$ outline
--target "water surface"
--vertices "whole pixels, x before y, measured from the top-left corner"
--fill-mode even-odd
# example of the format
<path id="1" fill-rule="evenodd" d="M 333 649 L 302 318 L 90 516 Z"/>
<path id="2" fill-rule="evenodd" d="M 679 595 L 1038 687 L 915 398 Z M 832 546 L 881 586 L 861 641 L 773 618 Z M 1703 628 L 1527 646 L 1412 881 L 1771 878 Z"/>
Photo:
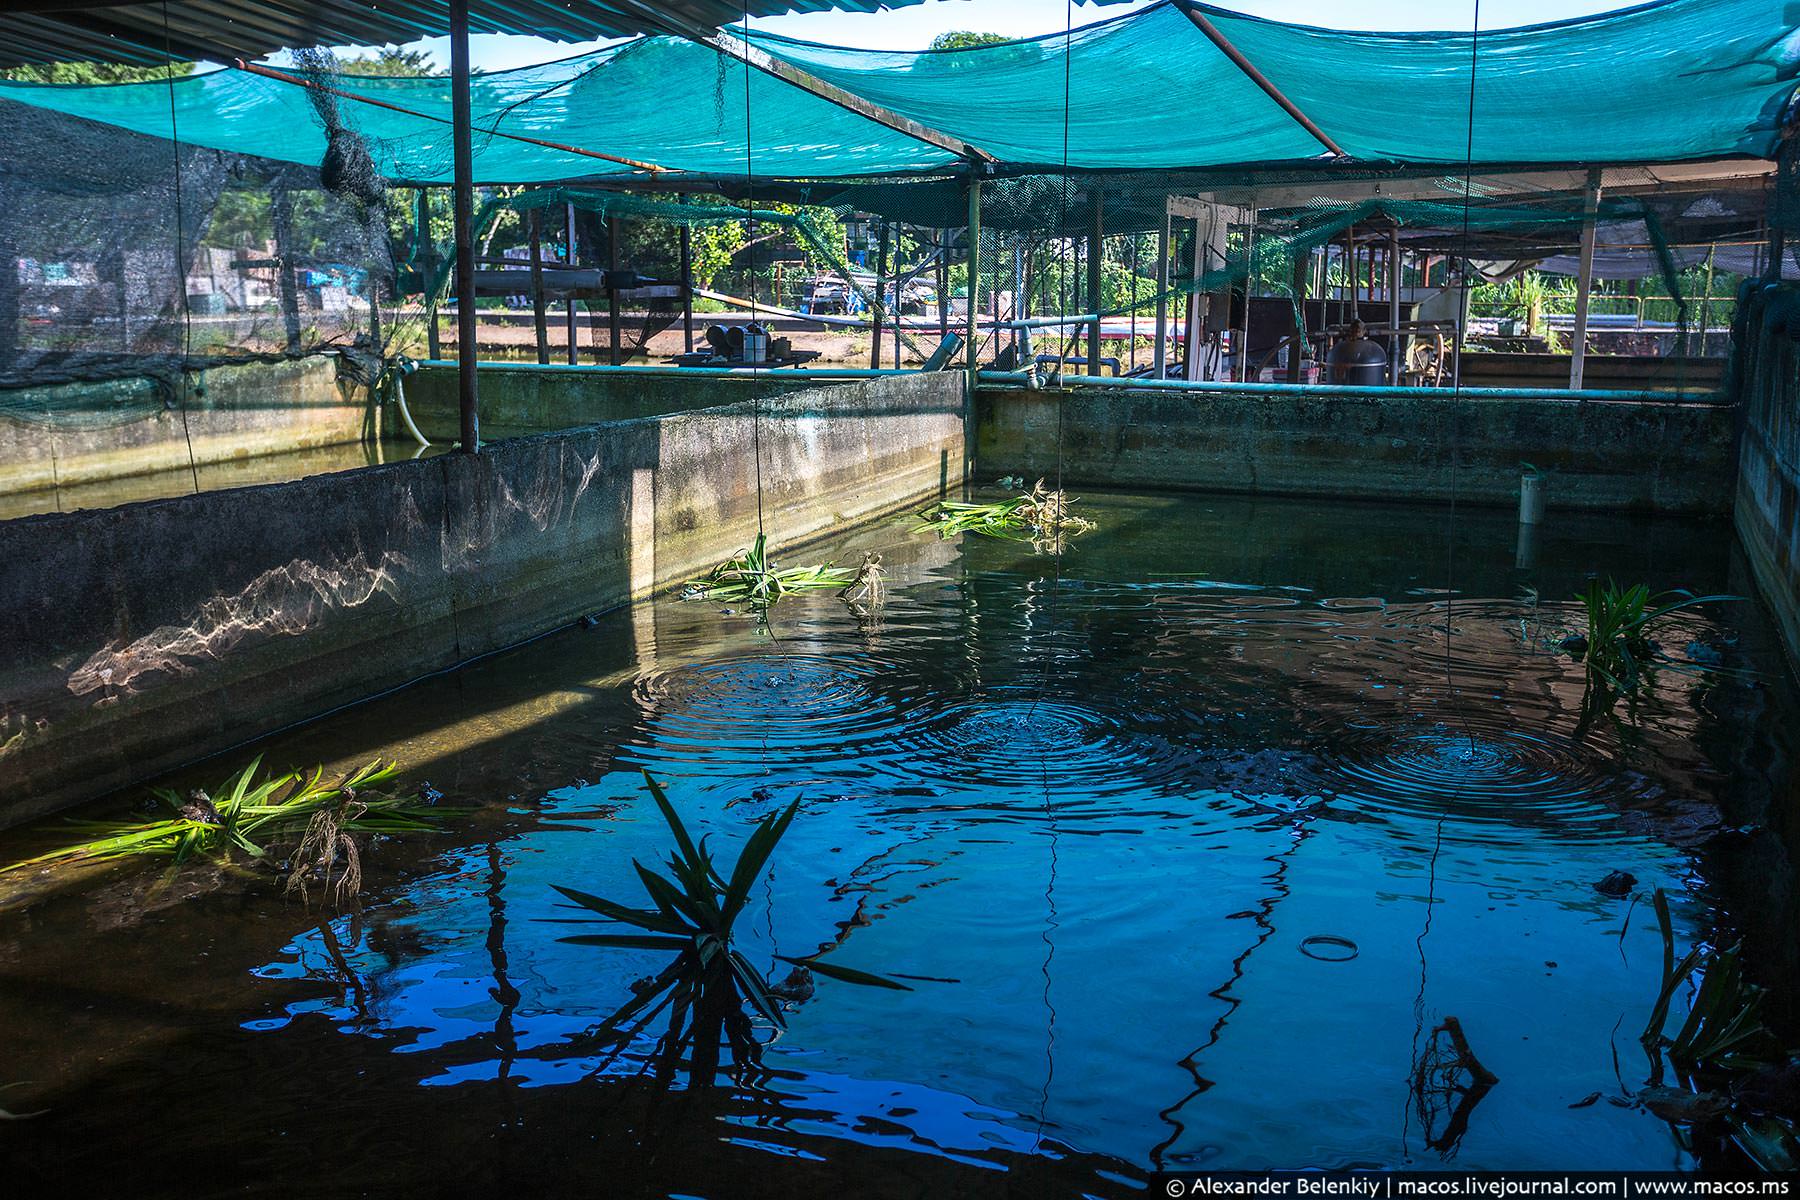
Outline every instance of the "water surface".
<path id="1" fill-rule="evenodd" d="M 1656 990 L 1661 947 L 1643 898 L 1667 889 L 1683 940 L 1741 930 L 1765 980 L 1791 970 L 1786 852 L 1777 835 L 1792 710 L 1766 627 L 1750 601 L 1671 621 L 1663 648 L 1722 669 L 1660 671 L 1638 707 L 1582 721 L 1583 673 L 1551 644 L 1576 617 L 1568 598 L 1588 572 L 1708 591 L 1743 590 L 1722 524 L 1563 516 L 1525 545 L 1506 513 L 1118 494 L 1084 502 L 1100 527 L 1059 561 L 1003 541 L 936 542 L 898 521 L 851 533 L 820 552 L 847 560 L 879 546 L 891 571 L 883 603 L 851 607 L 830 596 L 784 601 L 766 629 L 744 613 L 672 599 L 615 614 L 274 741 L 270 761 L 348 763 L 391 754 L 445 806 L 448 832 L 370 846 L 361 915 L 310 914 L 267 883 L 199 871 L 172 883 L 129 872 L 0 916 L 0 1020 L 9 1031 L 7 1107 L 50 1110 L 0 1134 L 32 1183 L 104 1180 L 128 1156 L 146 1193 L 222 1194 L 277 1180 L 285 1192 L 592 1189 L 620 1195 L 785 1195 L 826 1186 L 863 1195 L 1125 1195 L 1153 1167 L 1663 1167 L 1695 1164 L 1661 1120 L 1607 1101 L 1644 1081 L 1637 1038 Z M 766 1051 L 764 1077 L 737 1090 L 667 1090 L 639 1079 L 651 1038 L 608 1064 L 576 1041 L 661 966 L 657 954 L 562 945 L 555 882 L 637 903 L 632 863 L 666 854 L 666 833 L 640 782 L 653 771 L 696 831 L 734 848 L 757 818 L 802 803 L 740 934 L 753 961 L 829 948 L 834 962 L 910 977 L 905 994 L 822 981 Z M 1416 1092 L 1415 1068 L 1450 1015 L 1501 1083 L 1483 1094 Z M 1615 869 L 1636 876 L 1635 902 L 1592 886 Z"/>

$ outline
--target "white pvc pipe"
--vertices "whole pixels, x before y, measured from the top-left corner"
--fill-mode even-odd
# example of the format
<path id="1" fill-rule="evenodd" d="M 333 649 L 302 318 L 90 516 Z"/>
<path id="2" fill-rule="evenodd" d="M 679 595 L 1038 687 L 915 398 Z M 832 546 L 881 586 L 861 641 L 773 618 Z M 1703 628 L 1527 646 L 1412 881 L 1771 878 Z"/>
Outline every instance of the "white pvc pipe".
<path id="1" fill-rule="evenodd" d="M 396 407 L 406 429 L 417 442 L 421 449 L 429 448 L 431 444 L 418 428 L 411 415 L 406 402 L 404 392 L 403 375 L 396 370 L 392 375 Z"/>

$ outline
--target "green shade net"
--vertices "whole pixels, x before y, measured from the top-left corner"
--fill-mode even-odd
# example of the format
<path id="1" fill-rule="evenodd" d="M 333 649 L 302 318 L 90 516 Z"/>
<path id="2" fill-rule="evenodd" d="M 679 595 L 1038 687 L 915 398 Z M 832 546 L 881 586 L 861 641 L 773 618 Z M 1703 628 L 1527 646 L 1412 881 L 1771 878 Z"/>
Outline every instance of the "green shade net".
<path id="1" fill-rule="evenodd" d="M 1064 33 L 956 51 L 901 53 L 838 49 L 757 33 L 745 35 L 756 47 L 889 110 L 972 144 L 997 159 L 1002 174 L 1052 170 L 1146 171 L 1310 165 L 1327 173 L 1383 163 L 1463 165 L 1665 162 L 1742 155 L 1771 158 L 1800 57 L 1797 15 L 1767 0 L 1668 0 L 1619 13 L 1495 33 L 1380 34 L 1313 29 L 1205 9 L 1221 32 L 1345 150 L 1353 163 L 1321 162 L 1324 149 L 1170 3 Z M 518 135 L 582 147 L 704 178 L 831 179 L 933 173 L 958 164 L 949 152 L 695 44 L 652 37 L 551 64 L 481 76 L 473 84 L 477 183 L 533 183 L 609 176 L 644 177 L 629 166 L 517 140 Z M 317 163 L 325 147 L 300 86 L 224 69 L 176 81 L 172 126 L 185 144 L 291 162 Z M 444 183 L 451 172 L 448 82 L 343 76 L 336 87 L 410 112 L 345 101 L 385 175 L 399 182 Z M 0 84 L 0 99 L 167 138 L 171 131 L 170 89 L 162 84 L 89 87 Z"/>

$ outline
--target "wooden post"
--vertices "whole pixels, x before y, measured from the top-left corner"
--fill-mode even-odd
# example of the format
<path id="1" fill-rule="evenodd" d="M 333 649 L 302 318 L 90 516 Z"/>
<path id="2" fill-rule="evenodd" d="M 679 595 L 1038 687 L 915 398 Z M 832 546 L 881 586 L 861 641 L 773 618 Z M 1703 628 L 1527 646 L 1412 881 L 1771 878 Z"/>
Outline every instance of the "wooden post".
<path id="1" fill-rule="evenodd" d="M 1087 281 L 1088 303 L 1095 315 L 1089 329 L 1087 353 L 1087 374 L 1098 375 L 1101 370 L 1101 343 L 1102 327 L 1099 313 L 1102 307 L 1104 244 L 1104 225 L 1103 198 L 1097 185 L 1093 188 L 1091 214 L 1092 220 L 1088 243 Z"/>
<path id="2" fill-rule="evenodd" d="M 1218 238 L 1220 221 L 1218 207 L 1211 204 L 1207 238 L 1204 242 L 1200 235 L 1200 216 L 1197 211 L 1193 220 L 1192 273 L 1193 290 L 1188 295 L 1186 307 L 1184 362 L 1185 377 L 1191 381 L 1203 378 L 1202 354 L 1203 320 L 1207 315 L 1208 298 L 1199 290 L 1198 283 L 1204 273 L 1206 257 L 1212 241 Z"/>
<path id="3" fill-rule="evenodd" d="M 473 240 L 473 162 L 469 46 L 469 0 L 449 0 L 454 177 L 453 202 L 456 259 L 455 270 L 458 311 L 458 341 L 460 440 L 463 453 L 479 452 L 475 259 Z"/>
<path id="4" fill-rule="evenodd" d="M 1254 205 L 1249 210 L 1249 221 L 1245 228 L 1246 275 L 1244 281 L 1244 309 L 1242 329 L 1242 344 L 1238 354 L 1239 380 L 1246 382 L 1251 381 L 1251 371 L 1249 337 L 1252 295 L 1254 288 L 1254 259 L 1256 230 L 1259 219 L 1259 210 Z"/>
<path id="5" fill-rule="evenodd" d="M 609 331 L 609 364 L 616 367 L 623 363 L 622 345 L 622 315 L 620 311 L 619 288 L 615 285 L 621 271 L 620 252 L 620 222 L 617 216 L 606 217 L 606 227 L 608 246 L 608 266 L 606 279 Z"/>
<path id="6" fill-rule="evenodd" d="M 1594 169 L 1589 174 L 1579 254 L 1576 304 L 1570 370 L 1570 390 L 1580 391 L 1583 386 L 1589 311 L 1602 176 L 1600 170 Z"/>
<path id="7" fill-rule="evenodd" d="M 880 369 L 882 358 L 881 344 L 884 326 L 885 298 L 889 265 L 890 225 L 884 218 L 879 225 L 877 267 L 875 277 L 874 303 L 872 310 L 870 369 Z"/>
<path id="8" fill-rule="evenodd" d="M 566 338 L 566 354 L 568 363 L 574 365 L 579 362 L 578 329 L 575 300 L 572 293 L 566 299 L 565 316 Z M 569 268 L 572 276 L 578 257 L 575 208 L 572 202 L 565 205 L 565 266 Z"/>
<path id="9" fill-rule="evenodd" d="M 947 337 L 949 330 L 949 230 L 938 230 L 939 248 L 937 271 L 937 291 L 940 339 Z"/>
<path id="10" fill-rule="evenodd" d="M 537 360 L 540 365 L 547 365 L 549 358 L 547 331 L 546 300 L 543 286 L 541 237 L 542 233 L 541 209 L 534 207 L 528 213 L 528 234 L 530 241 L 530 262 L 532 298 Z"/>

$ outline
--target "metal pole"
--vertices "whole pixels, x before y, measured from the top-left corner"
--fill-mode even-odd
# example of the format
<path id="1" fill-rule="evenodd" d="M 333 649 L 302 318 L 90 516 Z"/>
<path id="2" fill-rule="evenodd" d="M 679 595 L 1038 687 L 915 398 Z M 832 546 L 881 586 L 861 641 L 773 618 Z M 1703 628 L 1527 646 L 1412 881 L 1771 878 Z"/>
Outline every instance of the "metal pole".
<path id="1" fill-rule="evenodd" d="M 272 214 L 279 302 L 284 322 L 287 352 L 298 353 L 301 348 L 301 336 L 293 245 L 291 194 L 284 186 L 275 191 L 272 202 Z"/>
<path id="2" fill-rule="evenodd" d="M 415 209 L 416 244 L 424 247 L 423 259 L 419 264 L 421 278 L 428 281 L 435 280 L 436 260 L 435 244 L 430 235 L 430 192 L 424 186 L 416 189 Z M 442 358 L 441 341 L 436 300 L 435 296 L 425 296 L 428 354 L 434 361 Z"/>
<path id="3" fill-rule="evenodd" d="M 1290 345 L 1287 378 L 1291 384 L 1301 382 L 1302 345 L 1306 336 L 1306 317 L 1307 287 L 1311 269 L 1310 251 L 1296 254 L 1293 265 L 1292 285 L 1295 304 L 1295 337 Z"/>
<path id="4" fill-rule="evenodd" d="M 1403 362 L 1403 340 L 1400 332 L 1401 316 L 1401 291 L 1403 272 L 1397 223 L 1389 231 L 1388 249 L 1389 331 L 1389 381 L 1391 387 L 1400 385 Z"/>
<path id="5" fill-rule="evenodd" d="M 1101 321 L 1104 248 L 1104 225 L 1103 198 L 1097 185 L 1092 194 L 1092 222 L 1088 243 L 1087 282 L 1088 303 L 1096 316 L 1089 329 L 1087 356 L 1088 375 L 1100 375 L 1101 343 L 1102 325 Z"/>
<path id="6" fill-rule="evenodd" d="M 1595 168 L 1589 174 L 1580 247 L 1569 388 L 1576 391 L 1582 390 L 1585 361 L 1590 298 L 1597 231 L 1597 216 L 1601 193 L 1601 172 Z"/>
<path id="7" fill-rule="evenodd" d="M 1710 313 L 1711 294 L 1714 281 L 1716 243 L 1710 246 L 1706 263 L 1705 288 L 1700 307 L 1700 324 L 1698 344 L 1698 355 L 1705 357 Z"/>
<path id="8" fill-rule="evenodd" d="M 948 336 L 949 326 L 949 230 L 939 230 L 939 259 L 937 267 L 937 291 L 940 340 Z"/>
<path id="9" fill-rule="evenodd" d="M 546 365 L 549 361 L 546 306 L 542 272 L 542 211 L 534 207 L 528 213 L 528 235 L 530 239 L 530 261 L 533 313 L 537 360 L 540 365 Z"/>
<path id="10" fill-rule="evenodd" d="M 616 284 L 620 270 L 620 222 L 616 216 L 607 216 L 606 227 L 608 246 L 608 267 L 606 281 L 606 290 L 608 302 L 609 337 L 609 361 L 611 366 L 619 366 L 623 363 L 622 346 L 622 315 L 620 311 L 619 289 Z"/>
<path id="11" fill-rule="evenodd" d="M 479 452 L 475 262 L 473 239 L 473 165 L 469 33 L 469 0 L 450 0 L 449 9 L 454 167 L 453 201 L 457 311 L 461 449 L 466 453 Z"/>
<path id="12" fill-rule="evenodd" d="M 579 362 L 578 329 L 576 311 L 576 301 L 571 293 L 566 301 L 565 317 L 566 333 L 566 354 L 568 363 L 574 365 Z M 577 259 L 576 211 L 572 202 L 565 204 L 565 266 L 573 272 Z"/>
<path id="13" fill-rule="evenodd" d="M 1193 218 L 1194 233 L 1192 251 L 1192 289 L 1187 297 L 1184 360 L 1185 375 L 1190 381 L 1204 378 L 1202 362 L 1202 320 L 1211 301 L 1201 293 L 1197 284 L 1203 275 L 1206 256 L 1217 233 L 1219 214 L 1217 205 L 1208 206 L 1209 220 L 1207 237 L 1203 242 L 1199 214 Z"/>
<path id="14" fill-rule="evenodd" d="M 880 369 L 882 356 L 881 345 L 884 327 L 885 291 L 889 266 L 890 232 L 889 222 L 883 218 L 880 224 L 878 238 L 878 252 L 872 320 L 871 352 L 870 369 Z"/>
<path id="15" fill-rule="evenodd" d="M 978 313 L 977 297 L 980 263 L 979 245 L 981 224 L 981 181 L 972 176 L 969 184 L 967 233 L 968 249 L 968 302 L 966 308 L 966 367 L 968 374 L 968 386 L 971 397 L 976 386 L 979 360 L 979 349 L 977 341 Z"/>
<path id="16" fill-rule="evenodd" d="M 1167 379 L 1167 348 L 1169 307 L 1168 298 L 1172 220 L 1165 200 L 1165 216 L 1158 244 L 1156 276 L 1158 293 L 1156 312 L 1156 340 L 1153 352 L 1153 376 L 1157 379 Z"/>
<path id="17" fill-rule="evenodd" d="M 1239 377 L 1241 381 L 1250 382 L 1251 364 L 1249 350 L 1251 300 L 1254 284 L 1255 262 L 1254 256 L 1256 231 L 1259 218 L 1259 209 L 1253 205 L 1249 210 L 1250 219 L 1245 228 L 1245 244 L 1246 272 L 1244 282 L 1244 308 L 1242 329 L 1243 339 L 1238 354 Z"/>
<path id="18" fill-rule="evenodd" d="M 684 350 L 691 353 L 694 348 L 694 329 L 692 299 L 693 282 L 691 236 L 691 227 L 684 221 L 679 232 L 684 342 Z M 687 200 L 685 192 L 681 197 L 681 202 L 685 204 Z"/>

